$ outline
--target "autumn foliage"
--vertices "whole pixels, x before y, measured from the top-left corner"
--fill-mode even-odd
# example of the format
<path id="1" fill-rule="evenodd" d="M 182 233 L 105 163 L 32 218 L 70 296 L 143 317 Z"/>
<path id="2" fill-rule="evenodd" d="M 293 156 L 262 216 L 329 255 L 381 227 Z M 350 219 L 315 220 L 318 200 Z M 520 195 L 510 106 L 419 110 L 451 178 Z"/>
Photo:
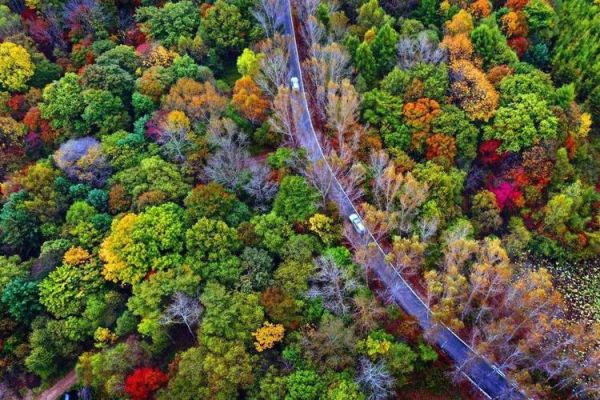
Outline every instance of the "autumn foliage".
<path id="1" fill-rule="evenodd" d="M 269 103 L 258 86 L 250 76 L 244 76 L 236 81 L 233 92 L 232 102 L 236 108 L 238 108 L 244 116 L 255 123 L 259 123 L 265 119 Z"/>
<path id="2" fill-rule="evenodd" d="M 253 332 L 252 335 L 255 339 L 254 346 L 258 352 L 262 352 L 266 350 L 274 347 L 276 343 L 280 342 L 283 339 L 285 330 L 284 326 L 281 324 L 273 324 L 269 322 L 265 322 L 262 327 Z"/>
<path id="3" fill-rule="evenodd" d="M 451 85 L 451 90 L 453 95 L 470 117 L 474 120 L 488 121 L 494 114 L 498 105 L 499 96 L 495 89 L 486 78 L 485 74 L 469 61 L 465 60 L 459 60 L 452 63 L 450 67 L 453 82 Z"/>
<path id="4" fill-rule="evenodd" d="M 132 400 L 149 400 L 153 398 L 152 396 L 154 392 L 164 386 L 168 383 L 168 376 L 159 370 L 154 368 L 142 367 L 137 369 L 126 378 L 124 390 L 130 396 Z"/>

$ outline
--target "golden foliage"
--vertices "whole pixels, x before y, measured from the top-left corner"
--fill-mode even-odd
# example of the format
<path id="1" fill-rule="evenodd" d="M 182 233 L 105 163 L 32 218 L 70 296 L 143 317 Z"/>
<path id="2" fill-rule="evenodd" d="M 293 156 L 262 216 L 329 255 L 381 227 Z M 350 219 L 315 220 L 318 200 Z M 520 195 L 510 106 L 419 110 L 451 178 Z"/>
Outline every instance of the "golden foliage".
<path id="1" fill-rule="evenodd" d="M 460 33 L 455 35 L 449 36 L 445 36 L 441 44 L 446 47 L 448 51 L 450 60 L 452 61 L 461 60 L 470 60 L 473 55 L 473 46 L 470 38 L 467 33 Z"/>
<path id="2" fill-rule="evenodd" d="M 250 76 L 244 76 L 237 80 L 234 87 L 232 101 L 233 105 L 247 118 L 251 121 L 257 123 L 262 122 L 265 118 L 269 103 L 258 86 Z"/>
<path id="3" fill-rule="evenodd" d="M 499 96 L 496 90 L 493 86 L 487 79 L 484 73 L 468 60 L 457 60 L 450 65 L 451 73 L 456 78 L 451 86 L 451 91 L 455 100 L 459 102 L 462 107 L 472 120 L 477 120 L 487 121 L 493 116 L 498 105 Z"/>
<path id="4" fill-rule="evenodd" d="M 508 36 L 511 37 L 523 36 L 524 37 L 528 35 L 528 30 L 527 21 L 525 17 L 522 12 L 516 11 L 511 11 L 502 17 L 502 25 Z"/>
<path id="5" fill-rule="evenodd" d="M 471 15 L 465 10 L 461 10 L 456 14 L 454 15 L 451 21 L 446 22 L 445 28 L 448 35 L 466 34 L 473 30 L 473 19 Z"/>
<path id="6" fill-rule="evenodd" d="M 265 350 L 273 348 L 275 344 L 279 342 L 283 339 L 285 330 L 284 326 L 281 324 L 273 324 L 269 322 L 265 322 L 262 327 L 257 329 L 252 335 L 255 339 L 254 345 L 257 351 L 261 352 Z"/>
<path id="7" fill-rule="evenodd" d="M 200 83 L 189 78 L 181 78 L 172 86 L 170 91 L 164 101 L 164 108 L 171 110 L 179 110 L 184 112 L 193 122 L 202 121 L 208 121 L 211 117 L 220 115 L 224 112 L 227 105 L 227 98 L 219 94 L 216 89 L 210 82 Z"/>
<path id="8" fill-rule="evenodd" d="M 471 12 L 475 17 L 482 18 L 489 16 L 492 10 L 492 8 L 491 4 L 489 0 L 476 0 L 471 4 L 469 8 Z"/>
<path id="9" fill-rule="evenodd" d="M 132 234 L 134 225 L 138 217 L 136 214 L 130 213 L 121 218 L 113 220 L 111 233 L 104 241 L 101 245 L 99 253 L 101 259 L 104 263 L 104 268 L 102 273 L 106 280 L 117 282 L 121 280 L 120 274 L 126 267 L 126 261 L 119 256 L 119 252 L 124 248 L 133 246 Z"/>
<path id="10" fill-rule="evenodd" d="M 309 218 L 309 230 L 314 233 L 327 245 L 331 245 L 335 240 L 338 236 L 334 223 L 333 219 L 326 215 L 318 213 Z"/>
<path id="11" fill-rule="evenodd" d="M 87 262 L 91 258 L 91 254 L 86 250 L 80 247 L 72 247 L 64 254 L 63 259 L 64 264 L 74 265 L 72 266 L 83 264 Z"/>

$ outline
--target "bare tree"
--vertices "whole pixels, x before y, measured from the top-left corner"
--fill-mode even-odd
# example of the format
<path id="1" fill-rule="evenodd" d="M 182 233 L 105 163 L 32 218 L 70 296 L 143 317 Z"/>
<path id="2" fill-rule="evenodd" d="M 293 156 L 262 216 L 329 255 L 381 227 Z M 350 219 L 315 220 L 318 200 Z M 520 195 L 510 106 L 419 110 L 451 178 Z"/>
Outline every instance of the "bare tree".
<path id="1" fill-rule="evenodd" d="M 403 181 L 402 186 L 396 197 L 396 207 L 399 217 L 399 228 L 402 233 L 409 233 L 411 230 L 412 224 L 417 214 L 419 208 L 427 199 L 429 188 L 428 184 L 420 182 L 408 171 L 403 177 Z"/>
<path id="2" fill-rule="evenodd" d="M 288 88 L 284 86 L 280 86 L 272 103 L 272 114 L 269 120 L 270 125 L 275 132 L 282 136 L 285 143 L 291 147 L 297 147 L 298 138 L 295 134 L 297 117 L 303 114 L 300 109 L 301 104 L 296 96 L 294 96 Z"/>
<path id="3" fill-rule="evenodd" d="M 283 24 L 286 13 L 284 8 L 288 2 L 281 0 L 258 0 L 255 9 L 250 11 L 265 33 L 266 37 L 273 37 L 280 29 Z"/>
<path id="4" fill-rule="evenodd" d="M 250 158 L 247 149 L 247 140 L 246 135 L 238 130 L 234 122 L 230 120 L 221 120 L 217 121 L 212 121 L 209 127 L 209 142 L 218 149 L 208 159 L 204 171 L 208 178 L 223 185 L 228 188 L 237 192 L 241 189 L 245 178 L 243 173 L 250 163 Z"/>
<path id="5" fill-rule="evenodd" d="M 382 150 L 371 153 L 370 160 L 370 165 L 373 176 L 373 194 L 377 207 L 386 211 L 393 211 L 394 201 L 404 181 L 402 174 L 398 173 L 395 164 L 389 160 L 388 153 Z"/>
<path id="6" fill-rule="evenodd" d="M 322 158 L 307 166 L 303 172 L 309 183 L 313 185 L 321 195 L 321 205 L 325 205 L 335 182 L 334 178 L 330 171 L 326 160 Z"/>
<path id="7" fill-rule="evenodd" d="M 268 38 L 262 41 L 257 46 L 257 50 L 264 56 L 260 59 L 259 68 L 259 72 L 254 79 L 263 92 L 273 97 L 281 86 L 287 86 L 289 72 L 288 71 L 288 65 L 289 37 L 276 33 L 272 38 Z"/>
<path id="8" fill-rule="evenodd" d="M 407 238 L 402 238 L 398 236 L 394 236 L 392 244 L 392 249 L 386 256 L 386 261 L 393 265 L 399 273 L 410 276 L 416 275 L 420 273 L 425 261 L 425 244 L 419 241 L 416 235 L 409 239 Z"/>
<path id="9" fill-rule="evenodd" d="M 380 360 L 375 364 L 366 357 L 360 357 L 356 380 L 359 385 L 368 395 L 368 400 L 383 400 L 391 398 L 393 394 L 393 389 L 395 385 L 395 381 L 391 373 L 387 370 L 383 360 Z"/>
<path id="10" fill-rule="evenodd" d="M 423 31 L 416 38 L 406 37 L 400 39 L 397 45 L 398 65 L 404 69 L 408 69 L 419 63 L 425 63 L 438 64 L 446 61 L 447 57 L 447 53 L 445 49 L 441 47 L 438 40 L 433 36 L 431 32 Z"/>
<path id="11" fill-rule="evenodd" d="M 312 52 L 313 44 L 318 44 L 322 41 L 325 36 L 325 32 L 326 28 L 324 26 L 314 15 L 310 15 L 304 22 L 301 27 L 303 37 L 311 50 Z"/>
<path id="12" fill-rule="evenodd" d="M 382 210 L 368 203 L 363 203 L 359 206 L 362 212 L 362 219 L 365 226 L 371 233 L 376 241 L 378 241 L 386 237 L 388 237 L 391 231 L 397 222 L 397 216 L 395 213 Z"/>
<path id="13" fill-rule="evenodd" d="M 329 83 L 340 84 L 342 80 L 350 77 L 350 71 L 349 67 L 350 57 L 344 48 L 340 45 L 336 43 L 332 43 L 325 46 L 318 44 L 314 44 L 311 48 L 311 57 L 305 60 L 302 66 L 314 89 L 308 94 L 316 104 L 319 118 L 324 119 L 326 116 L 325 112 L 327 103 L 327 98 L 329 87 Z"/>
<path id="14" fill-rule="evenodd" d="M 366 177 L 366 171 L 362 164 L 358 163 L 353 163 L 345 168 L 337 168 L 334 170 L 337 179 L 349 200 L 353 205 L 364 196 L 363 184 Z"/>
<path id="15" fill-rule="evenodd" d="M 163 122 L 161 131 L 156 141 L 161 145 L 161 150 L 166 157 L 171 161 L 178 163 L 184 162 L 186 158 L 186 153 L 191 145 L 188 136 L 189 135 L 188 130 L 183 124 L 175 124 L 167 122 Z"/>
<path id="16" fill-rule="evenodd" d="M 277 193 L 278 186 L 276 181 L 270 179 L 271 170 L 266 164 L 251 163 L 248 169 L 251 175 L 250 180 L 243 185 L 243 190 L 253 198 L 258 209 L 264 210 Z"/>
<path id="17" fill-rule="evenodd" d="M 340 83 L 336 83 L 330 80 L 328 87 L 327 102 L 326 112 L 327 116 L 328 127 L 334 131 L 337 137 L 343 136 L 353 127 L 357 124 L 358 109 L 360 104 L 358 93 L 352 85 L 349 80 L 345 79 Z"/>
<path id="18" fill-rule="evenodd" d="M 387 314 L 386 310 L 379 302 L 375 296 L 369 295 L 358 295 L 353 298 L 354 310 L 353 315 L 354 327 L 357 332 L 361 334 L 366 334 L 377 327 L 380 322 Z"/>
<path id="19" fill-rule="evenodd" d="M 324 307 L 336 315 L 347 315 L 350 311 L 350 296 L 356 289 L 358 285 L 355 279 L 353 279 L 345 269 L 341 269 L 331 257 L 323 256 L 315 259 L 314 263 L 317 269 L 314 275 L 310 280 L 310 288 L 307 294 L 309 298 L 321 297 Z"/>
<path id="20" fill-rule="evenodd" d="M 202 313 L 203 309 L 199 301 L 181 292 L 177 292 L 172 296 L 172 301 L 166 309 L 161 317 L 160 322 L 162 325 L 181 324 L 185 324 L 190 334 L 195 338 L 195 336 L 192 327 L 197 324 Z"/>
<path id="21" fill-rule="evenodd" d="M 322 0 L 292 0 L 293 5 L 295 10 L 297 10 L 298 19 L 301 21 L 305 21 L 311 16 L 315 15 L 316 11 L 320 4 Z"/>
<path id="22" fill-rule="evenodd" d="M 420 219 L 418 224 L 420 237 L 424 242 L 428 242 L 432 238 L 434 237 L 438 230 L 439 225 L 440 221 L 438 217 L 424 217 Z"/>
<path id="23" fill-rule="evenodd" d="M 356 337 L 353 331 L 347 328 L 341 318 L 335 318 L 330 316 L 323 319 L 318 329 L 308 327 L 302 331 L 302 344 L 306 354 L 322 372 L 334 370 L 341 371 L 353 366 L 355 362 L 353 354 L 356 344 Z"/>

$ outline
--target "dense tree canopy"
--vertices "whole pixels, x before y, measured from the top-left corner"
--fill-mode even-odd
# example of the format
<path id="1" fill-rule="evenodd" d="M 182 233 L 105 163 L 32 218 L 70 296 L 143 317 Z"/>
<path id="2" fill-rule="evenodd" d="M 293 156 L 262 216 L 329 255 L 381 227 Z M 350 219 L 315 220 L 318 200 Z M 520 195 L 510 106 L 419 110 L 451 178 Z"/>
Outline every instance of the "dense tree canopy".
<path id="1" fill-rule="evenodd" d="M 359 400 L 401 398 L 460 398 L 467 388 L 454 380 L 471 360 L 453 362 L 427 343 L 435 336 L 394 303 L 402 276 L 429 309 L 430 326 L 448 326 L 531 398 L 598 398 L 598 373 L 600 213 L 598 139 L 600 116 L 600 7 L 595 1 L 302 0 L 290 2 L 295 31 L 289 32 L 286 0 L 138 0 L 0 0 L 0 397 L 39 396 L 74 367 L 80 398 L 137 399 Z M 347 220 L 355 212 L 368 232 L 358 235 L 360 224 Z M 298 56 L 302 74 L 290 67 Z"/>

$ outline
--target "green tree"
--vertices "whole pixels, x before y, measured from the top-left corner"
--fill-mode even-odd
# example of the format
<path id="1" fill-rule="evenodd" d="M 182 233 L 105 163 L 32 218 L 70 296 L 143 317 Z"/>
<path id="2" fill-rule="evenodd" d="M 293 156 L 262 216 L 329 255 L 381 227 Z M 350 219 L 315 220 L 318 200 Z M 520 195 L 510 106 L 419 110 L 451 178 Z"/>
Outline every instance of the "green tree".
<path id="1" fill-rule="evenodd" d="M 574 204 L 574 200 L 565 194 L 563 192 L 552 197 L 548 202 L 545 208 L 544 225 L 549 229 L 559 234 L 566 232 L 566 223 L 573 212 Z"/>
<path id="2" fill-rule="evenodd" d="M 556 3 L 560 27 L 552 53 L 552 74 L 558 82 L 564 83 L 575 82 L 580 99 L 588 98 L 590 102 L 596 97 L 596 111 L 600 105 L 600 46 L 594 45 L 600 42 L 600 12 L 598 12 L 598 5 L 586 0 L 573 0 L 566 3 Z M 600 123 L 600 111 L 591 113 L 595 116 L 595 123 Z"/>
<path id="3" fill-rule="evenodd" d="M 100 135 L 116 131 L 125 127 L 129 119 L 128 115 L 124 110 L 123 104 L 120 98 L 115 96 L 106 90 L 89 89 L 82 92 L 85 104 L 85 108 L 81 117 L 91 129 L 97 130 Z"/>
<path id="4" fill-rule="evenodd" d="M 129 299 L 127 305 L 130 312 L 134 315 L 140 317 L 140 321 L 137 327 L 138 332 L 147 336 L 152 336 L 155 341 L 163 334 L 163 329 L 160 321 L 163 311 L 164 305 L 173 294 L 180 292 L 192 296 L 196 295 L 200 284 L 200 277 L 196 274 L 187 266 L 177 266 L 166 270 L 158 271 L 148 276 L 148 278 L 134 285 L 132 291 L 133 295 Z"/>
<path id="5" fill-rule="evenodd" d="M 124 103 L 128 103 L 134 88 L 134 79 L 130 73 L 115 64 L 92 64 L 85 68 L 80 80 L 81 86 L 85 89 L 92 89 L 105 90 L 122 99 Z"/>
<path id="6" fill-rule="evenodd" d="M 539 70 L 533 70 L 526 73 L 519 73 L 507 76 L 500 82 L 501 104 L 508 105 L 512 103 L 517 96 L 527 94 L 535 94 L 541 99 L 549 103 L 554 99 L 555 90 L 552 81 L 549 75 Z"/>
<path id="7" fill-rule="evenodd" d="M 154 40 L 159 41 L 164 45 L 168 47 L 176 45 L 181 37 L 192 37 L 196 32 L 200 24 L 200 10 L 196 7 L 192 1 L 186 0 L 182 1 L 165 3 L 163 7 L 159 8 L 152 6 L 138 8 L 136 12 L 136 21 L 142 24 L 142 31 L 147 34 Z"/>
<path id="8" fill-rule="evenodd" d="M 239 52 L 247 45 L 252 26 L 250 22 L 242 16 L 238 7 L 222 0 L 217 0 L 211 8 L 207 12 L 205 17 L 202 21 L 200 32 L 203 39 L 207 44 L 218 51 L 221 55 L 234 54 Z"/>
<path id="9" fill-rule="evenodd" d="M 257 54 L 250 49 L 245 48 L 242 53 L 238 58 L 236 63 L 238 71 L 241 75 L 246 76 L 254 77 L 259 71 L 261 59 L 265 58 L 263 54 Z"/>
<path id="10" fill-rule="evenodd" d="M 379 29 L 371 44 L 372 53 L 377 63 L 377 73 L 380 78 L 384 76 L 390 72 L 397 62 L 396 49 L 396 45 L 399 39 L 399 35 L 393 28 L 390 23 L 387 23 Z"/>
<path id="11" fill-rule="evenodd" d="M 139 165 L 126 169 L 114 175 L 112 179 L 113 183 L 122 184 L 126 189 L 129 195 L 133 197 L 137 204 L 143 208 L 144 194 L 151 193 L 156 194 L 161 201 L 180 201 L 189 191 L 190 185 L 185 182 L 180 170 L 176 165 L 165 161 L 158 156 L 154 156 L 142 159 Z"/>
<path id="12" fill-rule="evenodd" d="M 102 136 L 101 141 L 102 152 L 107 158 L 114 170 L 119 171 L 138 166 L 143 159 L 149 157 L 148 144 L 143 134 L 131 133 L 121 130 L 111 134 Z M 154 152 L 159 151 L 156 145 L 151 146 Z M 135 169 L 130 169 L 129 172 L 132 173 Z"/>
<path id="13" fill-rule="evenodd" d="M 201 217 L 186 233 L 186 243 L 188 251 L 188 262 L 193 270 L 197 271 L 204 279 L 213 279 L 224 284 L 232 284 L 238 281 L 242 272 L 239 258 L 235 255 L 241 247 L 236 230 L 227 226 L 226 222 Z"/>
<path id="14" fill-rule="evenodd" d="M 20 256 L 0 256 L 0 294 L 6 285 L 13 280 L 18 278 L 21 279 L 26 277 L 28 273 L 28 270 L 26 266 L 22 264 Z"/>
<path id="15" fill-rule="evenodd" d="M 357 49 L 354 58 L 354 65 L 358 71 L 360 79 L 364 82 L 364 86 L 368 89 L 372 87 L 376 80 L 377 76 L 377 63 L 370 44 L 366 42 L 362 42 Z"/>
<path id="16" fill-rule="evenodd" d="M 308 280 L 313 274 L 315 270 L 315 265 L 311 262 L 305 262 L 288 259 L 279 265 L 274 274 L 274 279 L 276 286 L 291 296 L 298 297 L 305 293 L 308 289 Z"/>
<path id="17" fill-rule="evenodd" d="M 496 22 L 495 17 L 488 17 L 483 20 L 480 25 L 475 28 L 471 33 L 471 39 L 475 50 L 483 59 L 486 68 L 496 65 L 507 64 L 513 64 L 518 62 L 518 58 L 514 51 L 509 47 L 504 36 L 498 27 Z"/>
<path id="18" fill-rule="evenodd" d="M 480 234 L 484 235 L 498 229 L 502 224 L 502 219 L 500 213 L 500 209 L 497 205 L 495 195 L 491 192 L 483 189 L 474 196 L 473 195 L 471 208 L 473 216 L 473 222 L 475 227 Z"/>
<path id="19" fill-rule="evenodd" d="M 362 28 L 363 33 L 369 29 L 373 27 L 377 27 L 381 26 L 390 20 L 392 18 L 386 14 L 384 9 L 379 5 L 379 0 L 369 0 L 360 6 L 358 13 L 357 21 L 358 25 Z"/>
<path id="20" fill-rule="evenodd" d="M 552 5 L 543 0 L 530 0 L 524 8 L 523 12 L 527 20 L 530 36 L 536 37 L 540 40 L 547 43 L 556 35 L 558 26 L 558 17 Z"/>
<path id="21" fill-rule="evenodd" d="M 166 270 L 181 265 L 183 258 L 185 223 L 182 209 L 174 203 L 167 203 L 162 205 L 149 208 L 141 214 L 128 214 L 119 219 L 113 220 L 111 232 L 101 245 L 100 256 L 104 262 L 103 274 L 107 280 L 134 284 L 140 282 L 149 271 Z"/>
<path id="22" fill-rule="evenodd" d="M 3 204 L 0 214 L 0 241 L 8 253 L 26 255 L 33 253 L 39 245 L 40 237 L 39 223 L 33 214 L 27 208 L 25 203 L 30 198 L 24 190 L 10 195 L 7 202 Z"/>
<path id="23" fill-rule="evenodd" d="M 27 369 L 41 377 L 43 381 L 47 381 L 51 378 L 60 374 L 63 370 L 64 366 L 70 362 L 79 349 L 78 343 L 69 338 L 69 328 L 66 320 L 50 320 L 46 318 L 37 318 L 33 323 L 29 343 L 31 350 L 25 361 L 25 365 Z"/>
<path id="24" fill-rule="evenodd" d="M 290 226 L 283 217 L 282 217 L 272 212 L 271 213 L 258 215 L 252 218 L 250 222 L 254 227 L 254 231 L 263 247 L 273 253 L 278 254 L 281 250 L 283 245 L 292 235 L 292 231 Z"/>
<path id="25" fill-rule="evenodd" d="M 181 358 L 178 364 L 175 376 L 171 379 L 167 388 L 160 391 L 157 396 L 158 400 L 176 399 L 187 400 L 194 400 L 200 398 L 208 398 L 218 400 L 227 400 L 238 397 L 238 391 L 249 388 L 254 380 L 252 371 L 255 360 L 246 350 L 242 342 L 236 341 L 228 341 L 222 338 L 212 337 L 207 339 L 207 343 L 190 349 L 181 354 Z"/>
<path id="26" fill-rule="evenodd" d="M 547 103 L 534 94 L 524 94 L 516 97 L 510 105 L 499 108 L 494 118 L 492 126 L 486 126 L 484 130 L 484 139 L 498 139 L 502 141 L 499 151 L 507 151 L 518 152 L 544 140 L 555 139 L 558 133 L 558 120 L 548 107 Z"/>
<path id="27" fill-rule="evenodd" d="M 125 394 L 123 388 L 123 383 L 127 374 L 131 372 L 137 366 L 142 364 L 150 356 L 139 343 L 132 337 L 125 342 L 116 344 L 114 347 L 108 348 L 96 353 L 87 352 L 82 354 L 79 358 L 76 367 L 77 376 L 84 385 L 94 388 L 97 393 L 112 398 L 124 398 Z"/>
<path id="28" fill-rule="evenodd" d="M 267 251 L 250 247 L 246 247 L 241 256 L 241 267 L 244 274 L 241 279 L 241 289 L 247 291 L 262 291 L 272 284 L 273 259 Z"/>
<path id="29" fill-rule="evenodd" d="M 458 150 L 458 157 L 467 161 L 473 160 L 477 155 L 477 149 L 479 138 L 479 130 L 470 120 L 464 111 L 454 105 L 444 106 L 441 113 L 432 120 L 433 133 L 439 133 L 455 137 Z"/>
<path id="30" fill-rule="evenodd" d="M 287 391 L 285 398 L 285 400 L 316 400 L 320 398 L 325 389 L 325 383 L 321 377 L 313 370 L 297 370 L 287 377 L 286 381 Z"/>
<path id="31" fill-rule="evenodd" d="M 365 400 L 366 396 L 361 392 L 359 386 L 354 382 L 346 379 L 342 379 L 333 386 L 328 389 L 325 399 L 328 400 Z"/>
<path id="32" fill-rule="evenodd" d="M 79 79 L 77 75 L 73 73 L 68 73 L 59 80 L 50 84 L 44 88 L 43 95 L 43 101 L 39 106 L 41 111 L 42 117 L 48 120 L 54 129 L 61 129 L 71 136 L 84 133 L 87 129 L 87 125 L 80 117 L 83 113 L 85 106 L 83 99 L 81 86 L 79 84 Z"/>
<path id="33" fill-rule="evenodd" d="M 38 282 L 32 281 L 17 277 L 6 284 L 1 292 L 1 300 L 7 308 L 9 314 L 19 322 L 27 324 L 43 309 L 38 300 Z"/>
<path id="34" fill-rule="evenodd" d="M 401 149 L 407 149 L 411 140 L 411 135 L 407 126 L 403 124 L 402 112 L 403 106 L 402 97 L 393 95 L 383 90 L 375 89 L 364 93 L 361 109 L 362 120 L 379 130 L 387 147 L 397 147 Z"/>
<path id="35" fill-rule="evenodd" d="M 423 164 L 418 164 L 413 171 L 413 174 L 416 179 L 429 185 L 429 194 L 428 199 L 436 202 L 438 208 L 444 211 L 445 215 L 449 216 L 454 215 L 459 212 L 462 201 L 462 193 L 465 176 L 465 172 L 452 167 L 447 171 L 438 164 L 429 161 Z"/>
<path id="36" fill-rule="evenodd" d="M 306 182 L 304 177 L 287 175 L 282 181 L 277 195 L 274 201 L 273 207 L 273 211 L 287 220 L 291 222 L 306 220 L 317 211 L 317 203 L 319 196 L 316 190 Z"/>
<path id="37" fill-rule="evenodd" d="M 253 340 L 251 333 L 261 326 L 264 319 L 264 313 L 262 308 L 259 303 L 259 296 L 255 293 L 245 293 L 234 291 L 228 291 L 224 286 L 212 281 L 207 283 L 205 289 L 200 298 L 201 302 L 205 308 L 202 324 L 200 331 L 201 341 L 208 344 L 212 338 L 218 338 L 228 340 L 237 340 L 249 343 Z"/>
<path id="38" fill-rule="evenodd" d="M 96 63 L 102 65 L 116 65 L 131 74 L 135 74 L 136 70 L 138 67 L 138 59 L 136 55 L 135 50 L 132 46 L 123 45 L 119 45 L 104 52 L 97 58 Z"/>
<path id="39" fill-rule="evenodd" d="M 103 281 L 98 264 L 91 260 L 80 265 L 64 264 L 51 272 L 39 285 L 39 296 L 41 304 L 51 313 L 58 318 L 80 315 L 85 308 L 90 297 L 98 294 L 103 285 Z"/>
<path id="40" fill-rule="evenodd" d="M 219 219 L 226 220 L 229 215 L 234 211 L 237 200 L 235 195 L 227 190 L 221 185 L 215 182 L 210 182 L 207 184 L 200 184 L 193 188 L 184 199 L 184 204 L 186 208 L 186 214 L 191 222 L 195 222 L 204 217 L 214 219 Z"/>

